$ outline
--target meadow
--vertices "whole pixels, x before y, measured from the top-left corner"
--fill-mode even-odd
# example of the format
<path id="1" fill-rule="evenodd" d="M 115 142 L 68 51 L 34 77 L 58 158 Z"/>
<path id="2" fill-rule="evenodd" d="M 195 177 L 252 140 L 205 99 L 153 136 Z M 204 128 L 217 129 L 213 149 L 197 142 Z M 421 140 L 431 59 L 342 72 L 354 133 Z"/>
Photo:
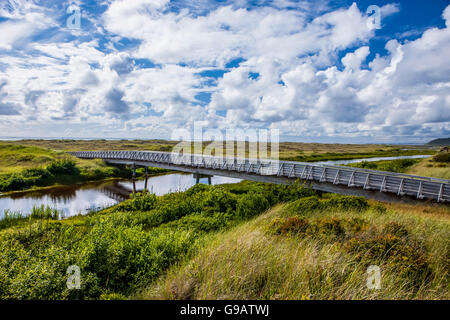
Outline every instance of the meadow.
<path id="1" fill-rule="evenodd" d="M 297 183 L 290 186 L 275 185 L 244 181 L 238 184 L 214 186 L 197 185 L 188 190 L 159 197 L 148 193 L 136 194 L 129 200 L 103 211 L 59 220 L 54 218 L 56 214 L 36 214 L 26 221 L 18 219 L 16 225 L 11 218 L 8 226 L 0 230 L 0 299 L 277 299 L 449 299 L 449 244 L 450 238 L 449 207 L 436 204 L 422 204 L 416 206 L 385 204 L 358 197 L 318 193 Z M 369 290 L 366 285 L 368 265 L 379 265 L 382 277 L 380 290 Z M 71 264 L 81 268 L 81 290 L 69 290 L 66 285 L 67 276 L 66 271 Z"/>
<path id="2" fill-rule="evenodd" d="M 98 159 L 88 160 L 79 159 L 70 155 L 64 151 L 58 151 L 39 147 L 0 142 L 0 192 L 7 192 L 31 189 L 60 184 L 70 184 L 82 182 L 101 180 L 111 178 L 131 178 L 132 174 L 132 169 L 127 167 L 120 167 L 107 165 L 104 161 Z M 167 170 L 156 168 L 150 168 L 148 174 L 158 174 L 167 172 Z M 137 176 L 143 176 L 143 168 L 137 170 Z"/>
<path id="3" fill-rule="evenodd" d="M 133 175 L 131 168 L 124 166 L 120 167 L 107 165 L 104 161 L 98 159 L 88 160 L 79 159 L 67 153 L 71 151 L 96 150 L 134 150 L 171 151 L 178 142 L 162 140 L 22 140 L 16 141 L 0 142 L 0 193 L 33 189 L 60 184 L 69 184 L 114 178 L 129 178 Z M 310 162 L 317 161 L 367 158 L 385 156 L 395 156 L 425 154 L 436 154 L 436 147 L 410 146 L 370 145 L 342 144 L 325 144 L 284 142 L 279 144 L 279 159 Z M 234 143 L 234 153 L 249 156 L 250 148 L 257 146 L 252 143 Z M 160 174 L 168 171 L 163 169 L 151 168 L 149 174 Z M 196 145 L 185 142 L 185 150 L 195 151 Z M 210 142 L 205 142 L 197 148 L 204 150 Z M 143 168 L 137 170 L 138 177 L 143 175 Z"/>
<path id="4" fill-rule="evenodd" d="M 375 161 L 371 162 L 365 161 L 350 164 L 347 166 L 376 170 L 393 172 L 404 173 L 415 175 L 446 179 L 450 179 L 450 153 L 446 152 L 438 152 L 433 157 L 425 159 L 401 159 L 381 161 Z"/>

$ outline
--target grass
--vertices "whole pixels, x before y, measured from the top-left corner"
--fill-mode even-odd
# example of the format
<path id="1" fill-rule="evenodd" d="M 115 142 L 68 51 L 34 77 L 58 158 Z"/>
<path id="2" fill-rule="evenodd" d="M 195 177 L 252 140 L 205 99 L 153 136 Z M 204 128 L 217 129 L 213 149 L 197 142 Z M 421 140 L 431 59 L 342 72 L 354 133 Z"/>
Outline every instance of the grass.
<path id="1" fill-rule="evenodd" d="M 27 215 L 16 211 L 12 211 L 8 209 L 4 211 L 3 215 L 0 219 L 0 230 L 6 229 L 15 226 L 22 226 L 26 224 L 36 220 L 47 219 L 56 220 L 65 218 L 63 212 L 48 206 L 40 205 L 42 206 L 33 206 L 30 213 Z"/>
<path id="2" fill-rule="evenodd" d="M 450 239 L 449 208 L 441 207 L 442 215 L 431 216 L 416 209 L 413 215 L 397 212 L 396 204 L 386 207 L 373 201 L 366 209 L 353 208 L 339 209 L 325 205 L 326 200 L 315 199 L 323 206 L 312 207 L 307 205 L 310 199 L 302 199 L 293 204 L 280 204 L 253 220 L 226 232 L 214 236 L 194 255 L 171 267 L 164 276 L 133 296 L 138 299 L 431 299 L 449 299 L 448 257 Z M 367 289 L 367 267 L 373 263 L 381 267 L 381 290 Z M 402 212 L 407 208 L 401 207 Z"/>
<path id="3" fill-rule="evenodd" d="M 412 146 L 386 145 L 376 144 L 327 144 L 313 143 L 279 142 L 279 154 L 280 160 L 308 161 L 339 160 L 385 156 L 416 155 L 419 154 L 434 154 L 438 147 Z M 21 140 L 8 142 L 15 145 L 20 145 L 54 150 L 59 151 L 80 151 L 87 150 L 91 151 L 102 150 L 141 150 L 164 151 L 172 151 L 172 148 L 179 143 L 178 141 L 158 140 Z M 235 154 L 244 154 L 249 157 L 250 146 L 248 142 L 244 144 L 240 143 L 234 145 L 235 150 Z M 188 151 L 190 147 L 194 153 L 194 144 L 184 143 Z M 203 142 L 201 148 L 203 151 L 210 142 Z M 256 148 L 255 144 L 251 143 L 251 146 Z"/>
<path id="4" fill-rule="evenodd" d="M 444 179 L 450 179 L 450 163 L 437 162 L 430 159 L 426 159 L 411 167 L 405 172 L 409 174 L 428 176 L 432 177 Z"/>
<path id="5" fill-rule="evenodd" d="M 450 207 L 436 204 L 405 205 L 385 204 L 357 197 L 328 194 L 321 195 L 300 185 L 286 186 L 243 181 L 237 184 L 215 186 L 197 185 L 186 191 L 169 194 L 160 197 L 147 193 L 134 195 L 131 199 L 100 212 L 57 220 L 50 208 L 39 208 L 35 219 L 15 219 L 12 214 L 7 227 L 0 229 L 0 298 L 7 299 L 298 299 L 449 299 L 449 278 Z M 66 270 L 69 265 L 80 266 L 82 281 L 80 290 L 68 290 L 66 286 Z M 379 265 L 382 273 L 381 290 L 369 290 L 366 286 L 368 265 Z"/>
<path id="6" fill-rule="evenodd" d="M 423 161 L 423 159 L 397 159 L 395 160 L 371 161 L 363 161 L 361 162 L 348 164 L 347 166 L 367 169 L 385 171 L 392 172 L 405 173 L 410 167 Z"/>
<path id="7" fill-rule="evenodd" d="M 185 192 L 173 193 L 160 197 L 147 193 L 135 195 L 132 199 L 98 213 L 60 220 L 47 219 L 45 224 L 32 218 L 27 222 L 16 218 L 16 223 L 0 231 L 0 299 L 109 299 L 130 295 L 136 290 L 157 278 L 173 263 L 195 251 L 209 235 L 231 228 L 250 219 L 268 208 L 271 203 L 313 194 L 313 191 L 297 186 L 290 187 L 253 184 L 249 190 L 253 193 L 234 193 L 235 187 L 198 185 Z M 76 264 L 82 269 L 82 290 L 69 291 L 66 286 L 66 271 L 68 266 Z"/>
<path id="8" fill-rule="evenodd" d="M 346 166 L 355 167 L 376 170 L 393 172 L 404 173 L 415 175 L 446 179 L 450 179 L 450 163 L 446 162 L 436 161 L 436 156 L 428 159 L 403 159 L 380 161 L 375 161 L 371 162 L 365 161 L 349 164 Z"/>
<path id="9" fill-rule="evenodd" d="M 57 151 L 34 146 L 25 146 L 16 144 L 0 142 L 0 192 L 7 192 L 32 189 L 40 187 L 62 184 L 71 184 L 81 182 L 101 180 L 109 178 L 130 178 L 132 175 L 132 169 L 128 167 L 121 167 L 109 166 L 103 161 L 98 159 L 90 160 L 83 160 L 72 156 L 63 151 Z M 168 171 L 167 170 L 156 168 L 149 168 L 149 174 L 156 174 Z M 141 168 L 137 170 L 137 176 L 143 176 L 145 170 Z"/>

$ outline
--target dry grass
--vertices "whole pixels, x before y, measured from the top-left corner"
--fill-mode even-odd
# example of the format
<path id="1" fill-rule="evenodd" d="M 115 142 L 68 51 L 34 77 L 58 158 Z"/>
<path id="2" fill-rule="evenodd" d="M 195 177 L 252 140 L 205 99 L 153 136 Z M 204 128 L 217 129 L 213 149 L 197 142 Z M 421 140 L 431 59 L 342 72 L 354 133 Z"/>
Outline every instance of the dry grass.
<path id="1" fill-rule="evenodd" d="M 445 179 L 450 179 L 450 165 L 447 163 L 438 163 L 434 162 L 430 159 L 425 159 L 419 163 L 409 168 L 406 173 L 410 174 L 426 176 Z"/>
<path id="2" fill-rule="evenodd" d="M 6 143 L 0 141 L 0 173 L 14 173 L 19 172 L 25 169 L 43 167 L 56 160 L 66 159 L 70 159 L 75 161 L 79 168 L 89 169 L 103 167 L 107 165 L 101 160 L 96 159 L 92 160 L 84 160 L 68 155 L 65 151 L 52 150 L 45 147 L 40 147 L 29 145 L 20 145 L 16 143 Z"/>
<path id="3" fill-rule="evenodd" d="M 139 299 L 446 299 L 450 298 L 448 273 L 449 261 L 450 224 L 448 220 L 449 208 L 423 205 L 418 209 L 404 205 L 389 204 L 387 212 L 370 209 L 365 212 L 316 212 L 308 217 L 313 220 L 323 218 L 343 219 L 362 218 L 371 226 L 368 230 L 381 230 L 386 224 L 394 222 L 403 226 L 408 230 L 409 236 L 408 241 L 421 243 L 426 250 L 426 260 L 432 270 L 432 278 L 413 284 L 415 279 L 400 276 L 399 265 L 385 258 L 380 265 L 382 275 L 380 291 L 367 289 L 367 265 L 370 261 L 359 261 L 355 254 L 344 249 L 345 241 L 332 238 L 301 236 L 283 236 L 271 234 L 267 231 L 271 221 L 291 216 L 287 205 L 277 206 L 250 222 L 239 226 L 228 232 L 214 236 L 191 258 L 170 269 L 166 275 L 134 296 Z M 412 209 L 415 214 L 405 214 Z"/>
<path id="4" fill-rule="evenodd" d="M 391 155 L 423 153 L 425 149 L 434 153 L 433 148 L 427 148 L 423 146 L 408 146 L 372 144 L 331 144 L 311 143 L 281 142 L 279 145 L 279 159 L 300 160 L 310 161 L 315 159 L 309 157 L 323 154 L 327 154 L 327 158 L 332 159 L 336 156 L 343 159 L 347 158 L 344 154 L 348 154 L 350 158 L 357 158 L 359 153 L 362 157 L 381 156 L 387 156 Z M 178 141 L 158 140 L 21 140 L 8 142 L 13 144 L 51 149 L 58 151 L 108 150 L 140 150 L 163 151 L 171 151 L 173 147 L 179 143 Z M 250 148 L 258 149 L 254 143 L 239 143 L 235 145 L 235 154 L 250 156 L 249 153 Z M 203 142 L 202 149 L 206 148 L 211 142 Z M 316 160 L 324 160 L 321 157 Z M 409 150 L 401 150 L 405 148 Z"/>

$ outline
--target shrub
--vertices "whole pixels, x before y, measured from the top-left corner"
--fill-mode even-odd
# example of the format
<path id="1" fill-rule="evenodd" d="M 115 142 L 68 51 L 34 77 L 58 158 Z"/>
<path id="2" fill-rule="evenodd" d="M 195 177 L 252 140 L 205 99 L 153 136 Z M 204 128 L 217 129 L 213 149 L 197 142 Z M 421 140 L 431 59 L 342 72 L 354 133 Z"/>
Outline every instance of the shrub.
<path id="1" fill-rule="evenodd" d="M 433 156 L 432 160 L 435 162 L 448 163 L 450 162 L 450 152 L 441 152 Z"/>
<path id="2" fill-rule="evenodd" d="M 165 230 L 155 230 L 146 234 L 140 227 L 128 227 L 114 226 L 106 221 L 95 225 L 92 230 L 80 245 L 81 263 L 82 272 L 89 272 L 95 275 L 99 280 L 99 285 L 106 291 L 127 293 L 131 289 L 144 284 L 152 280 L 161 273 L 172 262 L 188 251 L 192 245 L 194 239 L 188 232 L 173 232 Z"/>
<path id="3" fill-rule="evenodd" d="M 47 170 L 52 174 L 57 175 L 78 175 L 80 172 L 76 165 L 75 161 L 71 160 L 63 159 L 64 160 L 60 160 L 54 161 L 47 166 Z"/>
<path id="4" fill-rule="evenodd" d="M 25 178 L 32 177 L 39 177 L 40 179 L 44 179 L 52 177 L 52 175 L 47 169 L 43 168 L 29 168 L 31 169 L 27 169 L 22 172 L 23 177 L 27 177 Z"/>
<path id="5" fill-rule="evenodd" d="M 383 231 L 384 234 L 390 234 L 402 238 L 400 237 L 405 237 L 409 234 L 407 229 L 403 226 L 395 222 L 390 222 L 384 226 Z"/>
<path id="6" fill-rule="evenodd" d="M 126 296 L 123 295 L 119 293 L 105 293 L 101 294 L 99 299 L 102 300 L 127 300 Z"/>
<path id="7" fill-rule="evenodd" d="M 271 205 L 281 202 L 288 202 L 297 200 L 301 198 L 308 197 L 316 196 L 317 192 L 310 188 L 305 187 L 298 179 L 294 184 L 288 185 L 276 185 L 270 184 L 265 187 L 264 191 L 267 195 L 268 200 L 269 200 Z"/>
<path id="8" fill-rule="evenodd" d="M 236 209 L 236 215 L 241 218 L 247 219 L 252 217 L 263 212 L 269 208 L 269 203 L 264 194 L 260 193 L 249 193 L 240 197 L 237 202 Z"/>
<path id="9" fill-rule="evenodd" d="M 296 217 L 289 217 L 291 218 L 276 220 L 272 222 L 271 230 L 276 234 L 286 235 L 291 234 L 305 233 L 309 227 L 309 223 L 304 219 L 303 219 Z"/>
<path id="10" fill-rule="evenodd" d="M 369 205 L 367 201 L 364 197 L 352 196 L 346 196 L 335 194 L 327 194 L 325 199 L 321 201 L 322 208 L 329 208 L 343 210 L 363 211 L 368 209 Z"/>
<path id="11" fill-rule="evenodd" d="M 412 286 L 419 286 L 432 275 L 432 270 L 429 264 L 427 256 L 424 249 L 420 244 L 409 239 L 407 241 L 397 236 L 389 234 L 383 235 L 376 235 L 368 237 L 358 237 L 350 239 L 345 245 L 345 249 L 350 252 L 356 254 L 356 259 L 363 262 L 367 266 L 372 264 L 381 265 L 385 262 L 389 262 L 397 266 L 396 270 L 399 276 L 411 280 Z"/>
<path id="12" fill-rule="evenodd" d="M 316 234 L 330 236 L 330 235 L 342 237 L 344 236 L 346 231 L 345 226 L 345 220 L 336 218 L 324 218 L 319 220 L 314 224 L 317 228 L 317 230 Z"/>
<path id="13" fill-rule="evenodd" d="M 312 197 L 307 197 L 293 202 L 288 205 L 288 211 L 292 213 L 302 215 L 306 215 L 318 209 L 321 207 L 319 199 L 317 196 L 310 196 Z"/>
<path id="14" fill-rule="evenodd" d="M 153 209 L 156 203 L 156 195 L 148 192 L 143 192 L 141 193 L 135 193 L 131 195 L 131 201 L 129 201 L 130 206 L 131 204 L 132 210 L 139 211 L 147 211 Z"/>

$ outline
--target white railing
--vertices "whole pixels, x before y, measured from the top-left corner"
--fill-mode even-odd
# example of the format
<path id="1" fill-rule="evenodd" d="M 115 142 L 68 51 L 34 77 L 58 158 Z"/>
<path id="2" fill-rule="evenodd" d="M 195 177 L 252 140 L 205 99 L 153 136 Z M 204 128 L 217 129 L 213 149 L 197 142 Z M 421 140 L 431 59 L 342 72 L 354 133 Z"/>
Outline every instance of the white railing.
<path id="1" fill-rule="evenodd" d="M 167 152 L 143 151 L 82 151 L 70 153 L 77 157 L 87 159 L 97 159 L 147 162 L 149 166 L 153 164 L 166 164 L 175 166 L 183 172 L 183 167 L 205 168 L 219 171 L 216 175 L 220 175 L 220 171 L 232 171 L 250 174 L 287 177 L 294 179 L 310 180 L 321 183 L 329 183 L 351 187 L 362 188 L 366 190 L 373 190 L 381 192 L 394 193 L 400 196 L 406 195 L 415 197 L 419 199 L 433 199 L 439 202 L 450 202 L 450 180 L 372 170 L 349 167 L 310 163 L 264 159 L 216 157 L 193 154 L 179 154 Z"/>

